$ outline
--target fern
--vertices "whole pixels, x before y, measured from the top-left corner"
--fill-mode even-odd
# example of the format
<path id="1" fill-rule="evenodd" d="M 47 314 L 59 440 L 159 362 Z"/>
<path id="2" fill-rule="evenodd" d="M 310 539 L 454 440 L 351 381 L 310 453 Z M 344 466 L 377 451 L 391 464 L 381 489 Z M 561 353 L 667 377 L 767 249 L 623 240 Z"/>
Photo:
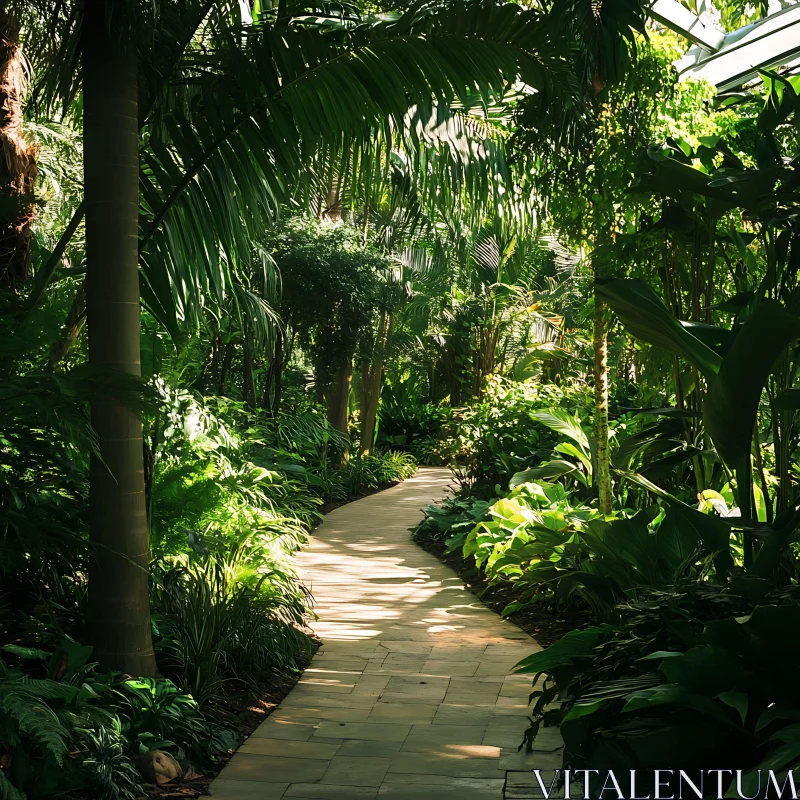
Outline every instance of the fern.
<path id="1" fill-rule="evenodd" d="M 20 681 L 6 682 L 0 690 L 0 728 L 13 732 L 14 727 L 24 734 L 60 765 L 68 752 L 67 743 L 68 733 L 57 715 L 43 700 L 43 696 L 28 688 L 31 684 L 53 683 L 49 681 Z"/>
<path id="2" fill-rule="evenodd" d="M 1 770 L 0 773 L 0 800 L 26 800 L 26 796 L 18 791 L 5 776 Z"/>

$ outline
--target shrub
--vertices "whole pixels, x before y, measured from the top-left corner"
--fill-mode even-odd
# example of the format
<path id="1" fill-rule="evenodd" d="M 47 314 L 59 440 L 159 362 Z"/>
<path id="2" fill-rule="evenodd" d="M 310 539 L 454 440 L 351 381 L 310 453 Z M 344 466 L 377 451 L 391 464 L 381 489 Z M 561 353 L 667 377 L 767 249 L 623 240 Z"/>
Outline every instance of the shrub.
<path id="1" fill-rule="evenodd" d="M 208 554 L 193 560 L 183 558 L 160 564 L 153 570 L 153 611 L 157 633 L 155 644 L 163 671 L 168 674 L 204 708 L 225 694 L 231 681 L 253 689 L 275 673 L 298 669 L 310 655 L 310 639 L 295 626 L 302 624 L 309 597 L 291 573 L 260 567 L 253 570 L 244 563 L 246 558 L 242 551 L 227 559 L 221 555 Z"/>
<path id="2" fill-rule="evenodd" d="M 71 791 L 87 791 L 101 800 L 133 800 L 142 796 L 142 779 L 135 762 L 141 751 L 156 749 L 170 751 L 182 765 L 207 769 L 236 744 L 235 732 L 207 720 L 192 697 L 179 691 L 168 679 L 134 680 L 113 673 L 99 674 L 88 660 L 92 649 L 65 640 L 63 647 L 53 653 L 10 645 L 5 646 L 0 661 L 0 796 L 6 800 L 49 797 Z"/>
<path id="3" fill-rule="evenodd" d="M 747 796 L 754 796 L 758 789 L 757 769 L 780 771 L 797 766 L 800 755 L 800 698 L 796 685 L 800 649 L 791 633 L 800 623 L 800 596 L 797 585 L 776 590 L 769 581 L 750 577 L 736 579 L 726 586 L 696 582 L 641 593 L 640 601 L 619 607 L 621 622 L 570 633 L 559 642 L 521 662 L 518 671 L 546 675 L 543 687 L 535 692 L 534 722 L 527 739 L 532 742 L 541 726 L 560 724 L 565 745 L 564 768 L 641 769 L 696 769 L 729 764 L 746 772 L 743 787 Z"/>

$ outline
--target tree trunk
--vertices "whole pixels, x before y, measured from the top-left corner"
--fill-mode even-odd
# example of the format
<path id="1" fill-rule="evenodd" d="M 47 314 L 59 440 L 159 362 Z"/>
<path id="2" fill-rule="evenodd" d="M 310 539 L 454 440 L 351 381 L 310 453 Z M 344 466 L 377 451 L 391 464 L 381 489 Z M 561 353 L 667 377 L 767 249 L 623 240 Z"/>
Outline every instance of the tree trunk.
<path id="1" fill-rule="evenodd" d="M 220 369 L 222 353 L 220 332 L 217 332 L 213 337 L 211 343 L 211 351 L 210 362 L 207 373 L 203 377 L 203 390 L 204 394 L 208 394 L 217 383 Z"/>
<path id="2" fill-rule="evenodd" d="M 370 384 L 366 408 L 363 413 L 360 436 L 360 455 L 369 455 L 372 451 L 374 444 L 376 430 L 377 414 L 382 386 L 382 381 L 384 365 L 383 361 L 378 361 L 373 366 L 370 377 Z"/>
<path id="3" fill-rule="evenodd" d="M 269 412 L 273 412 L 272 395 L 272 389 L 281 370 L 283 335 L 279 329 L 276 333 L 275 345 L 272 360 L 266 375 L 262 404 L 263 408 Z"/>
<path id="4" fill-rule="evenodd" d="M 49 361 L 49 367 L 52 371 L 64 360 L 74 345 L 83 328 L 86 321 L 86 282 L 84 281 L 79 287 L 60 336 L 51 346 Z"/>
<path id="5" fill-rule="evenodd" d="M 352 372 L 352 359 L 347 359 L 334 372 L 327 398 L 327 418 L 331 425 L 343 433 L 348 434 L 348 414 L 350 387 Z"/>
<path id="6" fill-rule="evenodd" d="M 253 362 L 252 351 L 246 331 L 242 333 L 244 337 L 243 348 L 243 399 L 246 405 L 249 409 L 254 410 L 256 406 L 255 397 L 255 390 L 253 370 Z"/>
<path id="7" fill-rule="evenodd" d="M 608 438 L 609 431 L 608 414 L 608 384 L 607 349 L 606 307 L 595 291 L 595 303 L 593 331 L 593 351 L 594 401 L 595 405 L 594 428 L 596 447 L 595 482 L 598 492 L 598 508 L 604 514 L 610 514 L 612 509 L 612 488 L 609 459 Z"/>
<path id="8" fill-rule="evenodd" d="M 84 174 L 86 213 L 87 305 L 90 365 L 135 376 L 140 375 L 140 302 L 138 272 L 138 105 L 137 64 L 129 23 L 118 10 L 109 22 L 106 2 L 92 0 L 85 4 L 82 40 L 83 52 Z M 90 547 L 88 624 L 94 655 L 104 669 L 136 676 L 153 676 L 156 668 L 152 644 L 148 588 L 149 545 L 144 484 L 142 425 L 138 413 L 112 397 L 99 395 L 92 401 L 92 422 L 98 437 L 100 458 L 92 457 L 90 473 Z"/>
<path id="9" fill-rule="evenodd" d="M 217 394 L 220 396 L 224 396 L 227 377 L 230 370 L 234 354 L 234 347 L 233 342 L 229 341 L 225 347 L 225 354 L 219 376 L 217 388 Z"/>
<path id="10" fill-rule="evenodd" d="M 274 394 L 272 402 L 272 413 L 276 415 L 280 408 L 282 397 L 284 369 L 288 365 L 294 346 L 294 336 L 286 349 L 283 337 L 280 333 L 276 345 L 275 369 L 274 382 Z"/>
<path id="11" fill-rule="evenodd" d="M 327 419 L 332 426 L 346 435 L 348 434 L 348 420 L 349 400 L 352 371 L 352 358 L 349 358 L 336 369 L 327 395 Z M 347 464 L 350 456 L 347 446 L 341 454 L 341 464 Z"/>
<path id="12" fill-rule="evenodd" d="M 392 317 L 384 309 L 382 313 L 373 354 L 373 362 L 369 369 L 367 384 L 364 391 L 365 405 L 362 410 L 359 451 L 361 455 L 369 455 L 373 448 L 375 437 L 377 418 L 377 414 L 382 386 L 383 373 L 385 365 L 386 350 L 392 326 Z"/>
<path id="13" fill-rule="evenodd" d="M 3 214 L 0 223 L 0 278 L 10 283 L 27 279 L 31 228 L 35 214 L 34 191 L 37 172 L 37 149 L 26 140 L 23 131 L 23 98 L 27 84 L 25 63 L 19 40 L 19 25 L 15 19 L 4 12 L 0 12 L 0 195 L 12 204 L 9 212 Z"/>

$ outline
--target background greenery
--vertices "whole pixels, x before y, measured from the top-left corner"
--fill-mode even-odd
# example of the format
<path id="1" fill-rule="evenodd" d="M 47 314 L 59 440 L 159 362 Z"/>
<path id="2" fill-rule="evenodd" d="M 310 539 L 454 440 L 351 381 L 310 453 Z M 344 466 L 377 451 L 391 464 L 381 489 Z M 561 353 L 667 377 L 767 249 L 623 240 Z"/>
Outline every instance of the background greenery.
<path id="1" fill-rule="evenodd" d="M 292 558 L 326 508 L 410 477 L 419 463 L 453 468 L 455 496 L 428 510 L 414 537 L 460 556 L 510 599 L 505 612 L 576 609 L 593 623 L 522 664 L 539 682 L 528 744 L 545 725 L 561 725 L 565 768 L 691 767 L 737 755 L 745 769 L 787 769 L 800 763 L 795 653 L 798 503 L 798 136 L 800 79 L 775 69 L 745 92 L 719 96 L 705 83 L 677 80 L 672 65 L 686 45 L 647 19 L 644 3 L 544 0 L 522 7 L 483 0 L 402 6 L 207 3 L 200 0 L 55 5 L 18 0 L 1 13 L 0 215 L 0 798 L 46 797 L 72 790 L 103 798 L 141 797 L 147 753 L 170 754 L 179 770 L 211 771 L 240 735 L 232 704 L 301 670 L 313 647 L 303 628 L 314 603 L 293 572 Z M 733 2 L 721 4 L 719 24 L 734 27 L 767 10 Z M 111 100 L 138 97 L 138 120 L 115 113 Z M 97 224 L 104 197 L 117 210 L 120 227 Z M 136 223 L 139 247 L 121 252 L 119 231 Z M 103 312 L 123 294 L 142 314 Z M 115 171 L 122 156 L 138 166 L 139 184 Z M 114 340 L 125 357 L 111 363 L 103 343 Z M 127 486 L 140 506 L 120 501 Z"/>

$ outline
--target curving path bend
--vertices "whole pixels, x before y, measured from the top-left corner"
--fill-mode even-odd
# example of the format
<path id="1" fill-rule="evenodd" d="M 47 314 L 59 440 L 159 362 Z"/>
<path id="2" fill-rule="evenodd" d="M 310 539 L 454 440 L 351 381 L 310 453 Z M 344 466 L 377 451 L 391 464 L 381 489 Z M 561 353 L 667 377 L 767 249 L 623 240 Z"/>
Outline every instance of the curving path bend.
<path id="1" fill-rule="evenodd" d="M 244 744 L 212 784 L 211 794 L 220 800 L 273 800 L 294 798 L 322 800 L 512 800 L 534 797 L 531 768 L 550 770 L 561 765 L 558 734 L 547 728 L 537 739 L 537 751 L 530 754 L 516 752 L 526 726 L 530 677 L 511 674 L 515 662 L 541 648 L 525 633 L 481 604 L 452 571 L 412 542 L 408 529 L 420 520 L 422 507 L 447 495 L 450 471 L 440 468 L 421 468 L 415 477 L 395 487 L 332 511 L 313 535 L 311 545 L 297 557 L 299 569 L 315 597 L 318 619 L 311 625 L 323 643 L 299 683 Z"/>

